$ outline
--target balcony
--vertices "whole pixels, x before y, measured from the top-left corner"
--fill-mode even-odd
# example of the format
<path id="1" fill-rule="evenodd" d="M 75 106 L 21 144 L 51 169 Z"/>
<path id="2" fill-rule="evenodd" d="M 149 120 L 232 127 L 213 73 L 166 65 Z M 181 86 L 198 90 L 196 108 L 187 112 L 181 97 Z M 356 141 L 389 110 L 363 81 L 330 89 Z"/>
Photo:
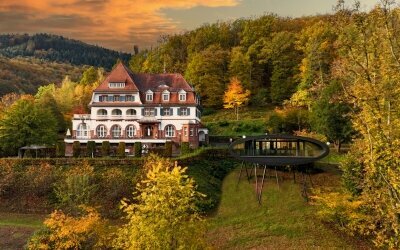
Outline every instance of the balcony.
<path id="1" fill-rule="evenodd" d="M 91 114 L 74 114 L 73 117 L 74 120 L 90 120 L 91 118 Z"/>

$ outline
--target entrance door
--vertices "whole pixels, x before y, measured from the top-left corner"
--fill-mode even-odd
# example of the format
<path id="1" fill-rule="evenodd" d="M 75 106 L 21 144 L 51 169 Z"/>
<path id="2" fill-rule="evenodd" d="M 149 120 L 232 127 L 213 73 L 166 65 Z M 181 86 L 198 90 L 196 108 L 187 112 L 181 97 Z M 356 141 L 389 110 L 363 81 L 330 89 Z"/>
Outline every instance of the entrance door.
<path id="1" fill-rule="evenodd" d="M 149 125 L 148 125 L 144 127 L 144 129 L 143 133 L 145 137 L 152 137 L 153 135 L 153 126 Z"/>

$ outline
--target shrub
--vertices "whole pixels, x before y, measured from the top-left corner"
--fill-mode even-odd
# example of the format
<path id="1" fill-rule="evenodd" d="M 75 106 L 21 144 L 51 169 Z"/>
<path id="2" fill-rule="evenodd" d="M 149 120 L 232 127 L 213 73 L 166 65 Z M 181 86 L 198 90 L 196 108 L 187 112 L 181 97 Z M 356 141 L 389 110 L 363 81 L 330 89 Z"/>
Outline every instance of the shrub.
<path id="1" fill-rule="evenodd" d="M 134 153 L 135 157 L 141 157 L 142 153 L 142 143 L 140 142 L 135 142 L 134 147 Z"/>
<path id="2" fill-rule="evenodd" d="M 190 153 L 190 151 L 189 142 L 182 142 L 181 145 L 181 155 L 184 155 Z"/>
<path id="3" fill-rule="evenodd" d="M 88 141 L 87 144 L 87 152 L 86 150 L 87 156 L 92 157 L 94 157 L 96 150 L 96 145 L 95 141 Z"/>
<path id="4" fill-rule="evenodd" d="M 103 141 L 102 144 L 101 148 L 101 152 L 103 157 L 106 157 L 110 155 L 110 142 L 108 141 Z"/>
<path id="5" fill-rule="evenodd" d="M 66 209 L 71 212 L 76 212 L 79 205 L 88 205 L 91 201 L 94 194 L 96 190 L 97 186 L 94 182 L 94 168 L 84 161 L 83 166 L 75 166 L 69 170 L 64 173 L 65 176 L 59 182 L 55 183 L 55 188 L 54 190 L 60 206 Z"/>
<path id="6" fill-rule="evenodd" d="M 125 142 L 119 142 L 117 150 L 117 156 L 122 158 L 125 157 L 125 149 L 126 147 Z"/>
<path id="7" fill-rule="evenodd" d="M 164 156 L 167 157 L 171 157 L 172 155 L 172 141 L 167 141 L 165 144 L 165 149 Z"/>
<path id="8" fill-rule="evenodd" d="M 77 158 L 78 157 L 80 156 L 81 150 L 81 146 L 79 141 L 74 141 L 73 144 L 73 157 Z"/>
<path id="9" fill-rule="evenodd" d="M 59 157 L 64 157 L 65 155 L 65 143 L 63 141 L 59 141 L 58 143 L 57 141 L 56 148 L 56 156 Z"/>
<path id="10" fill-rule="evenodd" d="M 107 227 L 105 222 L 96 210 L 92 208 L 82 206 L 80 215 L 76 217 L 71 216 L 59 210 L 54 211 L 44 222 L 46 228 L 43 229 L 34 234 L 30 239 L 27 245 L 27 249 L 102 249 L 107 248 L 106 243 L 110 241 L 107 237 Z"/>

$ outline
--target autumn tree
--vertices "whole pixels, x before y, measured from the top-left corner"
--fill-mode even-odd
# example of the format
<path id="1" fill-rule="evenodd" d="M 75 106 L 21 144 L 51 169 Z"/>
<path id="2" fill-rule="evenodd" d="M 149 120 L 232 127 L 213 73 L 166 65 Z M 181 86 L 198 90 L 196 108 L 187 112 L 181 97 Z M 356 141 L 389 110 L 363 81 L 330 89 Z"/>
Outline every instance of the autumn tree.
<path id="1" fill-rule="evenodd" d="M 226 91 L 225 92 L 223 100 L 224 102 L 224 108 L 228 109 L 232 109 L 233 108 L 235 112 L 237 120 L 239 119 L 239 107 L 247 103 L 249 99 L 250 94 L 250 90 L 244 90 L 241 84 L 241 83 L 237 77 L 233 77 L 230 82 Z"/>
<path id="2" fill-rule="evenodd" d="M 145 178 L 137 185 L 137 192 L 134 193 L 135 202 L 129 203 L 124 199 L 123 206 L 124 210 L 127 214 L 128 223 L 124 225 L 117 233 L 117 237 L 114 247 L 121 249 L 196 249 L 204 247 L 203 242 L 204 224 L 197 210 L 195 203 L 202 195 L 195 190 L 195 184 L 192 178 L 188 177 L 185 173 L 187 169 L 178 166 L 174 166 L 171 161 L 152 155 L 145 160 L 144 170 L 147 171 Z"/>
<path id="3" fill-rule="evenodd" d="M 341 81 L 347 101 L 352 105 L 352 122 L 360 137 L 355 143 L 342 166 L 346 186 L 352 194 L 352 202 L 360 204 L 358 209 L 352 212 L 362 216 L 348 216 L 342 225 L 348 231 L 371 236 L 375 244 L 383 248 L 400 249 L 400 209 L 400 111 L 400 59 L 399 27 L 400 13 L 399 9 L 392 9 L 391 1 L 382 0 L 380 5 L 368 13 L 340 8 L 336 15 L 339 38 L 338 43 L 340 59 L 335 62 L 334 73 Z"/>

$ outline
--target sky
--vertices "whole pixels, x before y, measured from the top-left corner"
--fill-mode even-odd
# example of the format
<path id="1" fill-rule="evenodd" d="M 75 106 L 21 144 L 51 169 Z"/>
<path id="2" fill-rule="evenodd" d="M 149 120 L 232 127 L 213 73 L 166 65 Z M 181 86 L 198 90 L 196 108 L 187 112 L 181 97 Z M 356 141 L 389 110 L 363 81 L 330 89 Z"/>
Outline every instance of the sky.
<path id="1" fill-rule="evenodd" d="M 275 13 L 281 16 L 298 17 L 308 15 L 331 13 L 336 0 L 0 0 L 0 33 L 51 33 L 112 49 L 132 53 L 134 44 L 144 49 L 155 46 L 160 35 L 178 33 L 198 27 L 205 23 L 243 18 L 256 17 L 266 13 Z M 378 0 L 361 0 L 361 6 L 364 10 L 368 10 L 377 4 Z M 349 4 L 353 1 L 347 0 Z"/>

